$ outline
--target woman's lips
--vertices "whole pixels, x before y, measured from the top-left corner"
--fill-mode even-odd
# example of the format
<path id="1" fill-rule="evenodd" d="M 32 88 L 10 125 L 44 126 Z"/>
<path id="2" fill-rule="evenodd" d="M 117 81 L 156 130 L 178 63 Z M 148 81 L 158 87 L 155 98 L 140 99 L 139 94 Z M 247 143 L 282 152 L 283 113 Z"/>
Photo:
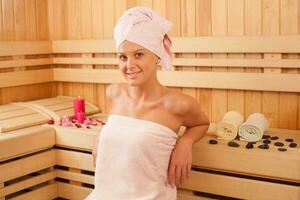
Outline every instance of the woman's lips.
<path id="1" fill-rule="evenodd" d="M 131 79 L 133 79 L 137 77 L 137 75 L 141 72 L 136 72 L 132 73 L 127 73 L 127 77 Z"/>

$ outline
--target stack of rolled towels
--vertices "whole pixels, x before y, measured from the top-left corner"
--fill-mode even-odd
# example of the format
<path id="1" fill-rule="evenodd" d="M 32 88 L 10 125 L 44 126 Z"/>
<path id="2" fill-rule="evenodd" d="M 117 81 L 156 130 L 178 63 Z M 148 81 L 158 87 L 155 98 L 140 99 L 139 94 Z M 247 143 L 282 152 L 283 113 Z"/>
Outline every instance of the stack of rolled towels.
<path id="1" fill-rule="evenodd" d="M 265 131 L 267 131 L 269 127 L 268 121 L 265 116 L 261 113 L 254 113 L 249 116 L 245 122 L 243 116 L 238 112 L 234 111 L 230 111 L 226 113 L 225 114 L 222 119 L 218 124 L 216 130 L 217 135 L 218 139 L 227 140 L 232 140 L 239 136 L 239 139 L 242 140 L 250 142 L 255 142 L 261 140 Z"/>

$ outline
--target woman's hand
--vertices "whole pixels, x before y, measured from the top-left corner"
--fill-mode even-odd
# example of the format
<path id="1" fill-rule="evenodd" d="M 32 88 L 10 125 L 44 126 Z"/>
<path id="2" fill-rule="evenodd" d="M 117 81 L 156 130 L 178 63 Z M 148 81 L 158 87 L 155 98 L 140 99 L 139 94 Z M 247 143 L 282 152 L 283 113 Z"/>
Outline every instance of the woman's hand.
<path id="1" fill-rule="evenodd" d="M 93 164 L 94 168 L 96 168 L 96 164 L 97 154 L 98 148 L 99 138 L 99 134 L 98 134 L 95 139 L 93 143 L 92 155 L 93 157 Z"/>
<path id="2" fill-rule="evenodd" d="M 170 185 L 174 187 L 174 183 L 177 186 L 181 184 L 188 178 L 189 178 L 191 172 L 192 156 L 192 148 L 193 142 L 188 138 L 181 137 L 177 142 L 175 146 L 171 155 L 169 164 L 167 181 Z"/>

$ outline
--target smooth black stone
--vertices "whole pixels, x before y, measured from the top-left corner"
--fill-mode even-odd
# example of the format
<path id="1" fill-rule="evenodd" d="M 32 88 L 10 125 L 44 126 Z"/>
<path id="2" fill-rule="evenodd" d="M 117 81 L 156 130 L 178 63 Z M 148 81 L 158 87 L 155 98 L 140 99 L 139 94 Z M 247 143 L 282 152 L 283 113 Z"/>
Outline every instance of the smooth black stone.
<path id="1" fill-rule="evenodd" d="M 278 151 L 287 151 L 287 149 L 285 148 L 280 147 L 279 149 L 278 147 Z"/>
<path id="2" fill-rule="evenodd" d="M 254 146 L 253 143 L 249 142 L 248 142 L 246 146 L 247 149 L 251 149 L 255 147 Z"/>
<path id="3" fill-rule="evenodd" d="M 208 143 L 213 144 L 217 144 L 219 142 L 217 141 L 212 139 L 208 141 L 210 142 Z"/>
<path id="4" fill-rule="evenodd" d="M 275 136 L 274 136 L 269 139 L 274 140 L 276 140 L 280 138 L 276 136 Z"/>
<path id="5" fill-rule="evenodd" d="M 289 146 L 290 147 L 292 148 L 297 147 L 297 143 L 290 143 Z"/>
<path id="6" fill-rule="evenodd" d="M 266 144 L 270 144 L 272 142 L 270 140 L 266 139 L 262 141 L 264 142 L 262 143 Z"/>
<path id="7" fill-rule="evenodd" d="M 274 145 L 277 146 L 283 146 L 285 145 L 281 142 L 275 142 Z"/>
<path id="8" fill-rule="evenodd" d="M 238 143 L 231 141 L 229 143 L 228 141 L 228 146 L 233 147 L 239 147 L 240 145 Z"/>
<path id="9" fill-rule="evenodd" d="M 258 148 L 265 149 L 269 149 L 269 145 L 267 144 L 261 144 L 263 145 L 259 145 Z"/>
<path id="10" fill-rule="evenodd" d="M 293 142 L 294 140 L 290 138 L 285 139 L 286 142 Z"/>
<path id="11" fill-rule="evenodd" d="M 262 139 L 269 139 L 270 137 L 270 135 L 263 135 Z"/>

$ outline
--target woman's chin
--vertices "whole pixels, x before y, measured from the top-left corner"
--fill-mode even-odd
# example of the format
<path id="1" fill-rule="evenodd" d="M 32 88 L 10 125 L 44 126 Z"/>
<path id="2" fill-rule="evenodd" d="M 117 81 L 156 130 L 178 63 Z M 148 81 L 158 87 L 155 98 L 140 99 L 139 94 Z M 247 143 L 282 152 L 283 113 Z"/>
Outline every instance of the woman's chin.
<path id="1" fill-rule="evenodd" d="M 137 86 L 142 85 L 142 82 L 140 80 L 136 79 L 126 79 L 127 83 L 132 86 Z"/>

